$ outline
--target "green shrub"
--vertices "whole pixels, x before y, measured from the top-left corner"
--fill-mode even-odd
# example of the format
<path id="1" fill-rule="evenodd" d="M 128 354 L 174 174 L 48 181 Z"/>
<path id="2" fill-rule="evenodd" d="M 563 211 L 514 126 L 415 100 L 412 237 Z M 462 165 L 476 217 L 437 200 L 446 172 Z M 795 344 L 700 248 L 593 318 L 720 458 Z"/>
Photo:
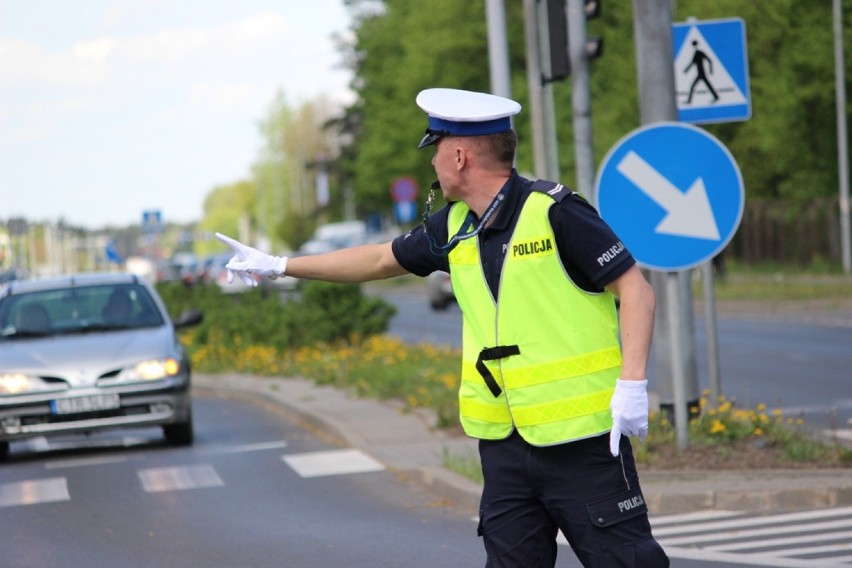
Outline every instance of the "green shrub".
<path id="1" fill-rule="evenodd" d="M 221 370 L 236 369 L 237 365 L 228 354 L 236 346 L 255 346 L 268 348 L 281 352 L 321 342 L 351 342 L 355 339 L 385 332 L 396 308 L 382 299 L 364 296 L 359 285 L 346 285 L 304 281 L 300 286 L 300 292 L 282 299 L 282 295 L 259 287 L 235 294 L 224 294 L 215 286 L 200 286 L 188 287 L 179 283 L 158 284 L 158 290 L 173 318 L 189 308 L 204 312 L 204 321 L 198 326 L 183 333 L 182 338 L 192 356 L 202 349 L 210 361 L 202 361 L 204 368 Z"/>
<path id="2" fill-rule="evenodd" d="M 335 284 L 311 281 L 305 283 L 301 299 L 294 304 L 295 310 L 290 321 L 292 327 L 291 332 L 300 339 L 293 346 L 313 344 L 319 342 L 328 343 L 341 340 L 351 343 L 355 337 L 366 337 L 386 332 L 390 320 L 396 312 L 396 308 L 380 298 L 368 297 L 362 293 L 360 285 L 354 284 Z"/>

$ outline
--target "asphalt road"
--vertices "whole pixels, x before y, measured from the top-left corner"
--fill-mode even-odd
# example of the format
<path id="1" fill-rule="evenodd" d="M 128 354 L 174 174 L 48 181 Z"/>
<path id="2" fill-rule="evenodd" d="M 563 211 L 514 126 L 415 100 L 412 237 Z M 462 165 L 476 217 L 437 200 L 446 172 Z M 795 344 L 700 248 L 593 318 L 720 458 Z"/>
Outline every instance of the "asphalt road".
<path id="1" fill-rule="evenodd" d="M 198 390 L 194 399 L 199 441 L 191 448 L 169 448 L 155 430 L 136 430 L 14 444 L 12 460 L 0 468 L 0 529 L 4 534 L 0 568 L 208 567 L 240 568 L 345 566 L 358 568 L 483 566 L 485 556 L 475 532 L 475 512 L 458 510 L 352 448 L 345 448 L 295 424 L 271 402 Z M 651 518 L 675 568 L 706 568 L 764 566 L 827 567 L 826 557 L 804 560 L 784 556 L 807 547 L 833 548 L 828 531 L 848 527 L 852 509 L 766 515 L 717 511 Z M 562 540 L 557 568 L 579 568 L 580 564 Z"/>
<path id="2" fill-rule="evenodd" d="M 151 429 L 99 434 L 89 438 L 66 438 L 14 443 L 11 461 L 0 468 L 0 529 L 3 539 L 0 567 L 9 568 L 218 567 L 393 567 L 478 566 L 484 564 L 484 552 L 469 511 L 457 511 L 357 451 L 340 447 L 291 423 L 270 404 L 220 398 L 201 393 L 194 400 L 198 441 L 192 448 L 169 448 L 161 441 L 159 431 Z"/>

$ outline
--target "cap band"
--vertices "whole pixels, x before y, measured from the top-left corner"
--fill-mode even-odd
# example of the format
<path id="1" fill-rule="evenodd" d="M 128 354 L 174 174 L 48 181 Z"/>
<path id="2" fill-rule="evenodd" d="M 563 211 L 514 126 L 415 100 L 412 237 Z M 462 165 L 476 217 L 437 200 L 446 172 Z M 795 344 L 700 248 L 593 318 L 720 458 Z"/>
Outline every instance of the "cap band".
<path id="1" fill-rule="evenodd" d="M 511 129 L 511 121 L 509 117 L 504 117 L 496 119 L 476 122 L 462 122 L 443 119 L 432 116 L 428 116 L 429 129 L 433 131 L 444 131 L 445 135 L 456 136 L 473 136 L 504 132 Z"/>

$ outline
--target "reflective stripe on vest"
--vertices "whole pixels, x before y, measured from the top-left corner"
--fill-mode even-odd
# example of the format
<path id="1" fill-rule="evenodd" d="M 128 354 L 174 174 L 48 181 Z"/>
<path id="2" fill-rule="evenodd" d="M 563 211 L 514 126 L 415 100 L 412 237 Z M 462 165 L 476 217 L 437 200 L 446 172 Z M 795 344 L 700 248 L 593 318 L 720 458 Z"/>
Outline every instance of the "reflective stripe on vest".
<path id="1" fill-rule="evenodd" d="M 531 194 L 524 205 L 506 252 L 497 302 L 492 298 L 480 265 L 478 239 L 463 240 L 449 255 L 453 288 L 464 316 L 462 377 L 459 398 L 462 425 L 469 436 L 485 439 L 499 439 L 508 436 L 514 426 L 528 442 L 537 445 L 549 445 L 603 433 L 611 428 L 609 404 L 616 379 L 620 373 L 621 361 L 614 299 L 609 293 L 591 294 L 576 287 L 568 277 L 561 263 L 547 212 L 553 201 L 548 195 L 536 191 Z M 507 345 L 518 345 L 519 354 L 484 362 L 499 387 L 499 397 L 487 384 L 475 366 L 483 349 Z M 460 202 L 453 205 L 449 219 L 448 234 L 455 234 L 467 214 L 468 208 Z"/>

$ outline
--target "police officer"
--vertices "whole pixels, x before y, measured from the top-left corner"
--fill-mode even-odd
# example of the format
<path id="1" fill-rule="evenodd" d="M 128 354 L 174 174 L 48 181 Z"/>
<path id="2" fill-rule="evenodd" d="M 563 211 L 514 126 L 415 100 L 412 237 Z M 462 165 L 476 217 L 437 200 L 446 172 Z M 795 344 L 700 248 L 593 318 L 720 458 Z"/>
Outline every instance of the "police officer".
<path id="1" fill-rule="evenodd" d="M 486 550 L 488 567 L 554 567 L 560 529 L 585 567 L 668 567 L 668 558 L 653 538 L 628 436 L 643 438 L 647 434 L 648 404 L 645 374 L 653 327 L 654 294 L 628 250 L 585 200 L 559 183 L 524 179 L 513 168 L 517 139 L 510 119 L 522 109 L 517 102 L 488 94 L 452 89 L 428 89 L 417 95 L 416 103 L 428 115 L 428 129 L 419 147 L 434 146 L 432 162 L 438 179 L 432 190 L 440 189 L 449 205 L 432 214 L 430 195 L 423 224 L 389 243 L 366 245 L 324 254 L 291 258 L 270 256 L 217 233 L 236 253 L 226 267 L 249 285 L 255 284 L 249 273 L 275 278 L 282 275 L 336 282 L 361 282 L 412 273 L 423 277 L 436 270 L 449 271 L 463 318 L 464 334 L 459 402 L 461 422 L 467 435 L 478 439 L 484 479 L 479 528 Z M 616 313 L 615 296 L 620 299 L 620 314 Z"/>

